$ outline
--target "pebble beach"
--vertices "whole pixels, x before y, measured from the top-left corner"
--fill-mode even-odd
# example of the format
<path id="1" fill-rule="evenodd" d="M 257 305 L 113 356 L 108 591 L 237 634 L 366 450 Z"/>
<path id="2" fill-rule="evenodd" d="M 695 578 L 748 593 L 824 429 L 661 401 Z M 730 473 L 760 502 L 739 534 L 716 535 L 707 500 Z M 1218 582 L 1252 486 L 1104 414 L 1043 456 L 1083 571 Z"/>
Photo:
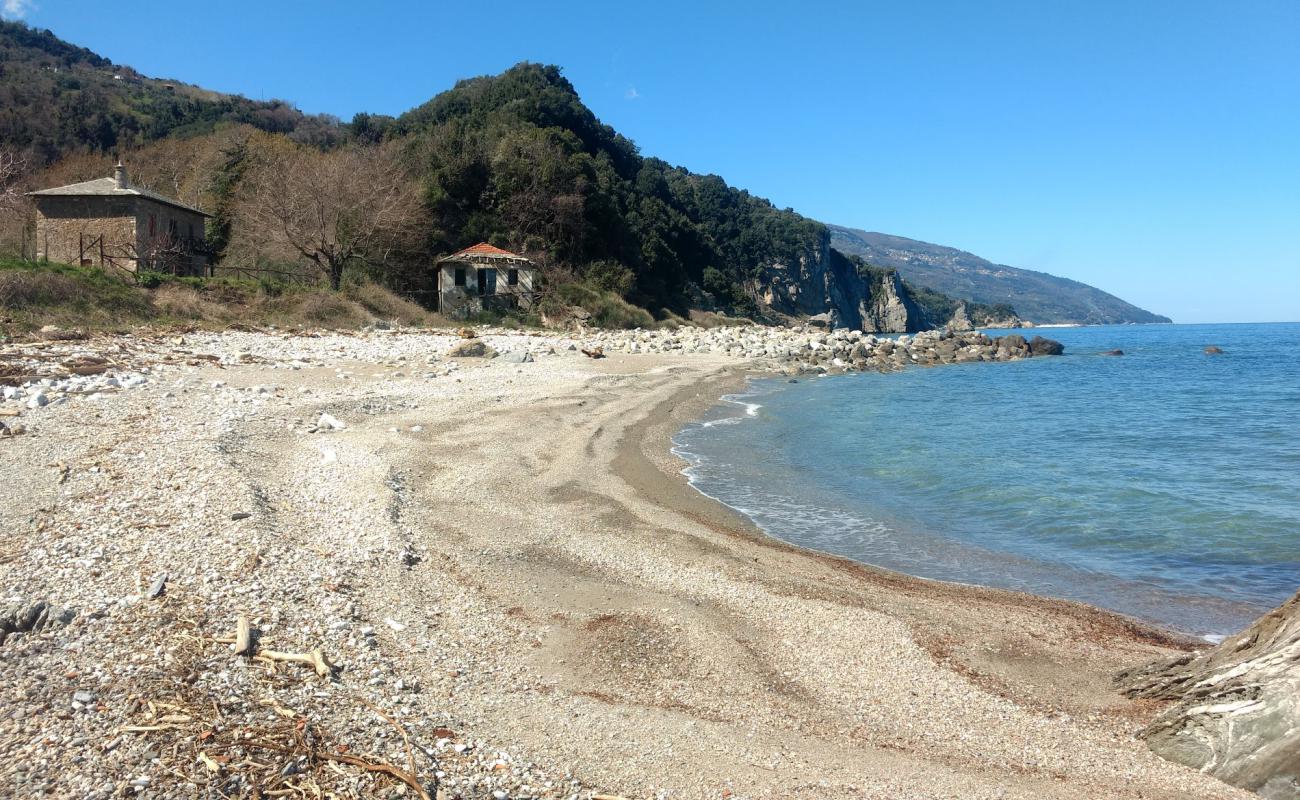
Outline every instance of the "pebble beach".
<path id="1" fill-rule="evenodd" d="M 785 545 L 687 486 L 668 437 L 755 372 L 800 376 L 1052 355 L 1050 343 L 942 331 L 890 339 L 857 332 L 752 327 L 560 334 L 512 331 L 190 332 L 84 337 L 65 332 L 0 345 L 0 459 L 4 464 L 0 554 L 0 794 L 18 797 L 178 797 L 312 796 L 468 798 L 1244 798 L 1253 796 L 1155 756 L 1134 735 L 1161 707 L 1120 697 L 1111 682 L 1117 671 L 1189 649 L 1191 642 L 1082 604 L 907 577 Z"/>

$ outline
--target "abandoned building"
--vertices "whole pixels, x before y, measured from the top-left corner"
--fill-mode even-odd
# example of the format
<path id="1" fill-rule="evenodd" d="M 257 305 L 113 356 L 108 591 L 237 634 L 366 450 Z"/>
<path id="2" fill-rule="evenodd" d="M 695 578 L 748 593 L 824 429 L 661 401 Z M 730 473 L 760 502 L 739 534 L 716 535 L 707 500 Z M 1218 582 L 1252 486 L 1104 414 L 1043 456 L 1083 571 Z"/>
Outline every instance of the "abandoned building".
<path id="1" fill-rule="evenodd" d="M 205 244 L 205 221 L 211 215 L 149 190 L 130 186 L 124 165 L 119 162 L 113 176 L 29 193 L 36 207 L 36 257 L 41 260 L 90 266 L 113 267 L 132 272 L 144 269 L 184 275 L 206 275 L 208 262 Z"/>
<path id="2" fill-rule="evenodd" d="M 530 307 L 535 296 L 535 265 L 524 257 L 483 242 L 437 260 L 436 287 L 438 310 L 449 316 L 462 317 L 485 310 L 501 310 Z"/>

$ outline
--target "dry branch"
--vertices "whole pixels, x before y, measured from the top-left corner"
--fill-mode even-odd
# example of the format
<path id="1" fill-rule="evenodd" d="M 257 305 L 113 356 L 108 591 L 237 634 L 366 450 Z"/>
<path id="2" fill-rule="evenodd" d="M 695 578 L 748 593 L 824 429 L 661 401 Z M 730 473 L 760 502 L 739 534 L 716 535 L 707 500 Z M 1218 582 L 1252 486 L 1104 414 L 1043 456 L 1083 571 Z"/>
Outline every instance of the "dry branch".
<path id="1" fill-rule="evenodd" d="M 279 662 L 300 663 L 312 666 L 320 677 L 329 677 L 333 668 L 318 649 L 306 654 L 300 653 L 291 653 L 267 650 L 259 650 L 254 658 L 274 663 Z"/>

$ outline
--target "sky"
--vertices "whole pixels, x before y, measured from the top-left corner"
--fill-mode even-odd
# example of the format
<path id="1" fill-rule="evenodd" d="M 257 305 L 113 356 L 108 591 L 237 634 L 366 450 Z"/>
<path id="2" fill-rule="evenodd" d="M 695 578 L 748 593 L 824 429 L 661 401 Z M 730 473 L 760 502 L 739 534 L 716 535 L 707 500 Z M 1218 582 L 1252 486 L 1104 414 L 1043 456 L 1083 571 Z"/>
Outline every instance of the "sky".
<path id="1" fill-rule="evenodd" d="M 448 3 L 414 0 L 355 2 L 0 0 L 0 11 L 148 74 L 257 98 L 286 98 L 304 111 L 349 118 L 358 111 L 398 115 L 465 77 L 497 73 L 520 61 L 558 64 L 597 116 L 637 143 L 643 153 L 726 181 L 819 220 L 959 247 L 994 261 L 1078 279 L 1180 322 L 1300 321 L 1300 3 L 1295 0 L 1027 0 L 851 2 L 532 2 Z"/>

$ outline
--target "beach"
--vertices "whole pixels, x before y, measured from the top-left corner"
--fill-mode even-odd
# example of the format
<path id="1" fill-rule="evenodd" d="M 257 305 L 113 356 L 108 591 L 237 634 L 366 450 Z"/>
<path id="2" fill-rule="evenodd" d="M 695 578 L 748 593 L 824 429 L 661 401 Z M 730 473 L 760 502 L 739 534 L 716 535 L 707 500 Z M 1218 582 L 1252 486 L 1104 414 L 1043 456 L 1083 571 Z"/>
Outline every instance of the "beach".
<path id="1" fill-rule="evenodd" d="M 11 606 L 47 601 L 59 620 L 0 644 L 0 783 L 16 795 L 177 797 L 246 791 L 258 781 L 336 782 L 363 796 L 399 784 L 387 772 L 303 755 L 290 742 L 400 767 L 441 797 L 810 798 L 1241 798 L 1253 796 L 1155 756 L 1133 735 L 1163 706 L 1122 698 L 1111 685 L 1116 671 L 1188 649 L 1190 641 L 1082 604 L 909 577 L 783 544 L 687 485 L 669 437 L 743 382 L 753 363 L 742 353 L 617 352 L 586 359 L 581 338 L 486 331 L 480 337 L 506 357 L 449 359 L 454 335 L 376 330 L 309 337 L 257 332 L 114 337 L 50 347 L 97 349 L 144 383 L 22 411 L 23 434 L 0 440 L 6 471 L 0 570 Z M 322 654 L 328 678 L 299 663 L 236 656 L 230 643 L 242 615 L 255 633 L 254 652 Z"/>

